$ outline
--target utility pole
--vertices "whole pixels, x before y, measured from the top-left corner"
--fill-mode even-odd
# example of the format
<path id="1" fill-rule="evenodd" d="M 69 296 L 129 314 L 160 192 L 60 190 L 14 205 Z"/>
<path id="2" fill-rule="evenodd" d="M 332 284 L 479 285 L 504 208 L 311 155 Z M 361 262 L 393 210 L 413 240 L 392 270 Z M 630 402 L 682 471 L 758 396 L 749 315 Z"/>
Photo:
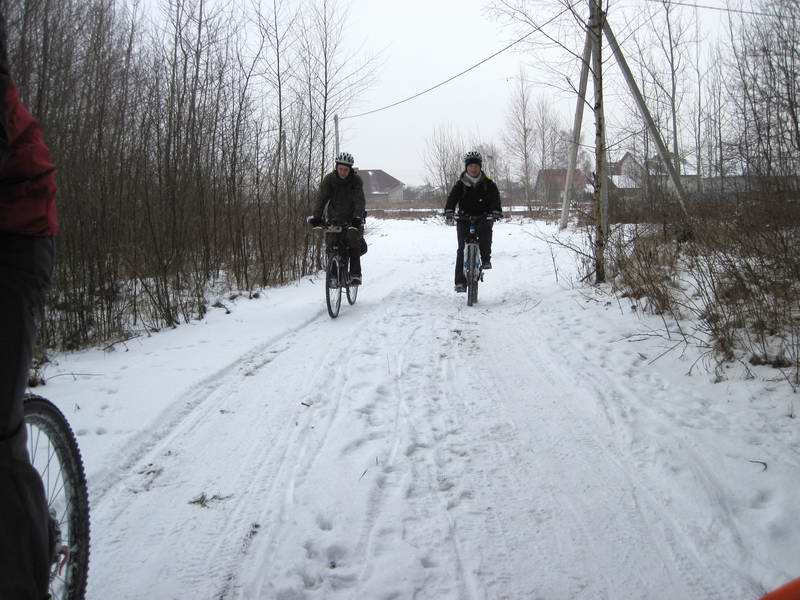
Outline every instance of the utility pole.
<path id="1" fill-rule="evenodd" d="M 605 17 L 601 7 L 602 0 L 590 0 L 590 28 L 592 39 L 592 64 L 594 88 L 595 136 L 595 171 L 593 196 L 595 208 L 595 239 L 594 243 L 595 275 L 595 283 L 605 283 L 605 261 L 604 251 L 606 235 L 603 225 L 605 219 L 604 196 L 604 191 L 607 186 L 605 163 L 605 126 L 603 106 L 602 67 L 602 21 Z"/>
<path id="2" fill-rule="evenodd" d="M 334 116 L 335 140 L 335 156 L 338 156 L 339 152 L 340 152 L 339 147 L 339 118 L 337 113 Z"/>
<path id="3" fill-rule="evenodd" d="M 560 226 L 562 230 L 566 228 L 576 165 L 578 149 L 579 148 L 588 77 L 589 65 L 592 49 L 591 29 L 587 26 L 584 49 L 582 57 L 582 66 L 573 127 L 573 134 L 568 161 L 568 167 L 564 190 Z"/>
<path id="4" fill-rule="evenodd" d="M 665 145 L 640 92 L 636 83 L 607 20 L 604 19 L 602 26 L 607 39 L 637 105 L 656 144 L 659 155 L 667 170 L 684 214 L 688 218 L 688 212 L 685 202 L 686 195 Z"/>
<path id="5" fill-rule="evenodd" d="M 598 4 L 602 0 L 589 0 L 590 16 L 587 26 L 585 46 L 582 58 L 582 66 L 573 131 L 573 137 L 568 160 L 567 178 L 563 198 L 560 229 L 565 229 L 567 225 L 572 182 L 573 181 L 581 130 L 590 60 L 594 71 L 596 119 L 603 122 L 602 88 L 599 93 L 597 88 L 602 86 L 601 60 L 602 34 L 604 34 L 644 120 L 648 130 L 654 140 L 660 157 L 667 171 L 684 215 L 688 217 L 688 211 L 685 202 L 686 195 L 666 147 L 640 92 L 633 76 L 607 20 L 606 15 Z M 596 135 L 601 132 L 601 138 L 596 140 L 596 175 L 599 179 L 594 183 L 602 187 L 602 202 L 595 204 L 599 211 L 598 220 L 604 232 L 608 233 L 608 201 L 607 162 L 604 157 L 601 166 L 598 158 L 600 154 L 605 155 L 605 126 L 596 125 Z"/>

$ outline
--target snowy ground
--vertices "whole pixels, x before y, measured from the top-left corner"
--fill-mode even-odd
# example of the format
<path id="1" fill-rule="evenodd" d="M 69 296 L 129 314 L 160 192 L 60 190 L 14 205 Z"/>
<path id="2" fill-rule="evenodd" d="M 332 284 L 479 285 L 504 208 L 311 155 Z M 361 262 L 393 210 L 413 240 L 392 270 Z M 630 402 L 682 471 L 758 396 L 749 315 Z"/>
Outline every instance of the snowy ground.
<path id="1" fill-rule="evenodd" d="M 568 285 L 573 259 L 557 252 L 558 282 L 548 247 L 534 235 L 547 229 L 543 224 L 507 222 L 496 225 L 494 262 L 473 308 L 451 290 L 455 232 L 434 221 L 372 221 L 364 264 L 365 283 L 355 307 L 344 305 L 337 321 L 327 317 L 319 278 L 268 292 L 259 299 L 228 301 L 230 314 L 215 308 L 206 320 L 102 350 L 56 356 L 43 391 L 65 410 L 79 435 L 91 483 L 93 550 L 88 598 L 445 599 L 752 599 L 800 573 L 800 439 L 797 420 L 788 417 L 796 396 L 777 370 L 761 366 L 748 381 L 733 366 L 722 382 L 694 351 L 663 353 L 674 343 L 648 334 L 662 326 L 659 318 L 638 316 L 624 300 Z"/>

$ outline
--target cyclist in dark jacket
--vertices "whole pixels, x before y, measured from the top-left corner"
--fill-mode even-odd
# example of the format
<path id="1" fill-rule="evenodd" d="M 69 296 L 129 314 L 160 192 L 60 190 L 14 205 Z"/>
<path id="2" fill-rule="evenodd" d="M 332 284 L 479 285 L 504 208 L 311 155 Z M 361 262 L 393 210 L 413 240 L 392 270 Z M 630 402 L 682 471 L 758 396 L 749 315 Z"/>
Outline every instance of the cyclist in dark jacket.
<path id="1" fill-rule="evenodd" d="M 460 213 L 473 216 L 492 215 L 497 218 L 502 215 L 499 191 L 496 185 L 482 170 L 482 157 L 478 151 L 470 151 L 464 155 L 465 170 L 448 195 L 445 210 L 445 220 L 450 225 L 456 224 L 455 213 L 457 207 Z M 466 281 L 463 270 L 465 239 L 468 232 L 468 223 L 460 220 L 457 224 L 457 234 L 458 246 L 455 269 L 455 292 L 466 292 Z M 478 222 L 479 244 L 483 271 L 492 268 L 491 260 L 492 234 L 493 220 L 485 219 Z"/>
<path id="2" fill-rule="evenodd" d="M 50 283 L 54 253 L 53 237 L 58 229 L 55 202 L 55 170 L 39 124 L 20 101 L 18 90 L 11 79 L 7 53 L 6 20 L 6 1 L 0 0 L 0 598 L 12 600 L 40 600 L 48 597 L 48 577 L 53 547 L 49 526 L 49 517 L 42 481 L 30 462 L 27 450 L 27 434 L 23 422 L 23 402 L 39 319 Z"/>
<path id="3" fill-rule="evenodd" d="M 363 229 L 366 213 L 362 179 L 353 169 L 354 159 L 350 153 L 342 152 L 336 156 L 335 170 L 323 177 L 312 217 L 307 218 L 308 223 L 318 227 L 326 222 L 340 225 L 346 228 L 342 235 L 346 236 L 350 250 L 349 271 L 350 283 L 356 285 L 361 284 L 362 276 L 360 259 L 363 235 Z M 330 247 L 331 238 L 325 241 Z"/>

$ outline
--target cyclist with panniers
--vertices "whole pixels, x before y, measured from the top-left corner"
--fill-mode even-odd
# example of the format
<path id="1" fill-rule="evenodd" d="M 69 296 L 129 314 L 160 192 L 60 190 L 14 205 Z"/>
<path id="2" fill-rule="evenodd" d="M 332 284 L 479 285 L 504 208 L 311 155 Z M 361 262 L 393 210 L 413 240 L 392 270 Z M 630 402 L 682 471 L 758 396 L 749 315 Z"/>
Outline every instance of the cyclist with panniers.
<path id="1" fill-rule="evenodd" d="M 326 233 L 326 246 L 331 247 L 335 236 L 345 236 L 349 247 L 349 284 L 360 285 L 362 281 L 361 254 L 365 214 L 365 201 L 362 178 L 353 170 L 354 158 L 350 153 L 342 152 L 336 156 L 334 170 L 323 178 L 312 216 L 306 220 L 311 225 L 317 227 L 327 223 L 342 226 L 342 233 Z"/>
<path id="2" fill-rule="evenodd" d="M 445 208 L 445 220 L 448 225 L 457 225 L 457 233 L 458 247 L 455 268 L 455 291 L 461 293 L 466 292 L 467 284 L 464 272 L 464 248 L 469 226 L 468 220 L 456 220 L 456 209 L 459 214 L 475 217 L 491 217 L 481 219 L 477 222 L 482 270 L 491 270 L 492 228 L 493 220 L 502 216 L 499 191 L 496 184 L 482 171 L 482 155 L 476 151 L 469 151 L 464 156 L 465 170 L 449 193 Z"/>

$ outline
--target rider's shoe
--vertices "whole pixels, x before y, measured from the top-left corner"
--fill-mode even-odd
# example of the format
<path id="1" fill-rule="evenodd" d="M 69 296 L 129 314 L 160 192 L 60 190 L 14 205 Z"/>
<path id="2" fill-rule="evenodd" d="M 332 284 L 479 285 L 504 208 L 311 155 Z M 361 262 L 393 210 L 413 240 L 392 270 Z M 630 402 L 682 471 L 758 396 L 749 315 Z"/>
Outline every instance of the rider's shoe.
<path id="1" fill-rule="evenodd" d="M 351 274 L 349 280 L 349 284 L 352 285 L 361 285 L 362 281 L 362 275 L 360 274 Z"/>
<path id="2" fill-rule="evenodd" d="M 457 283 L 459 284 L 455 284 L 455 289 L 454 287 L 455 292 L 460 293 L 465 293 L 466 291 L 466 284 L 464 283 Z"/>
<path id="3" fill-rule="evenodd" d="M 488 259 L 484 261 L 482 261 L 481 266 L 482 270 L 488 270 L 492 269 L 492 265 L 490 260 Z"/>

